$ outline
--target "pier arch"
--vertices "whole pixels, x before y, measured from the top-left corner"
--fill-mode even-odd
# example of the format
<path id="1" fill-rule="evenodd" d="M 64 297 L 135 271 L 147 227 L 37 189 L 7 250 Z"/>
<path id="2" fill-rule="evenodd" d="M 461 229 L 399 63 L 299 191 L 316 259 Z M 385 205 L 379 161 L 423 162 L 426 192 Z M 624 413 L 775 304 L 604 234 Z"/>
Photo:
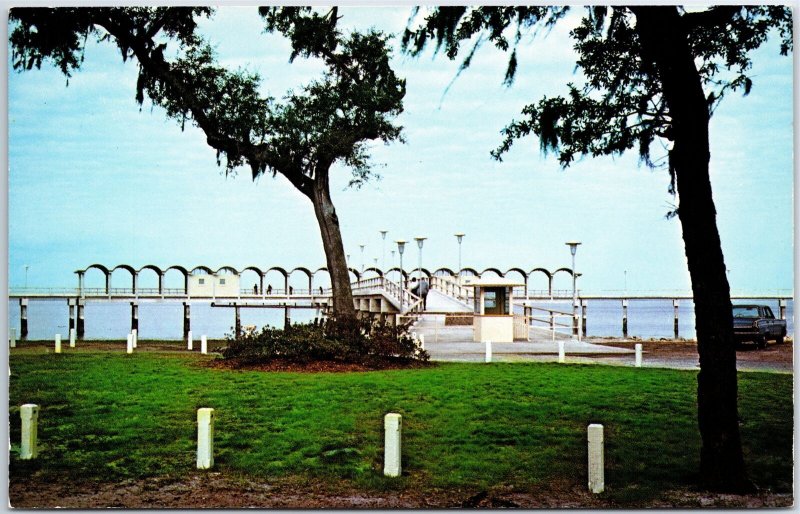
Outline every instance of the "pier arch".
<path id="1" fill-rule="evenodd" d="M 174 265 L 165 269 L 163 273 L 163 283 L 164 293 L 172 290 L 181 294 L 188 294 L 188 286 L 189 272 L 185 267 Z"/>
<path id="2" fill-rule="evenodd" d="M 328 291 L 331 287 L 331 281 L 330 274 L 327 267 L 321 267 L 313 272 L 313 282 L 314 294 L 323 294 Z"/>
<path id="3" fill-rule="evenodd" d="M 123 264 L 114 267 L 110 271 L 110 282 L 109 289 L 127 289 L 127 284 L 131 289 L 132 293 L 136 294 L 137 280 L 137 271 L 131 266 Z"/>
<path id="4" fill-rule="evenodd" d="M 528 288 L 533 296 L 552 296 L 552 275 L 549 270 L 542 268 L 534 268 L 528 275 Z"/>
<path id="5" fill-rule="evenodd" d="M 264 295 L 264 273 L 260 268 L 253 266 L 249 266 L 242 269 L 240 273 L 240 282 L 241 288 L 253 293 L 253 294 Z"/>
<path id="6" fill-rule="evenodd" d="M 84 292 L 88 290 L 91 293 L 110 294 L 110 271 L 104 266 L 100 264 L 92 264 L 85 269 L 77 272 L 79 276 L 79 288 Z"/>
<path id="7" fill-rule="evenodd" d="M 289 285 L 288 282 L 288 273 L 283 267 L 270 267 L 264 274 L 264 287 L 266 287 L 267 294 L 287 294 Z"/>
<path id="8" fill-rule="evenodd" d="M 289 272 L 289 286 L 291 287 L 294 294 L 305 294 L 306 291 L 310 291 L 313 287 L 313 274 L 307 267 L 296 267 Z"/>
<path id="9" fill-rule="evenodd" d="M 572 270 L 568 268 L 560 268 L 552 272 L 552 287 L 554 296 L 571 297 L 573 284 L 572 279 Z"/>
<path id="10" fill-rule="evenodd" d="M 137 291 L 142 291 L 146 289 L 155 290 L 160 294 L 163 294 L 163 273 L 161 269 L 154 265 L 149 264 L 140 268 L 137 272 Z"/>

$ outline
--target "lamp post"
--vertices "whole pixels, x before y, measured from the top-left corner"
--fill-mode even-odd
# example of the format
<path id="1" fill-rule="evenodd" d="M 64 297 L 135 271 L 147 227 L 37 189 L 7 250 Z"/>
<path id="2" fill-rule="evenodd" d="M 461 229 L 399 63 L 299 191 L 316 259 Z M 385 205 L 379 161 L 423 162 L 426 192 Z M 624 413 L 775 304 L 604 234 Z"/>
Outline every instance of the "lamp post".
<path id="1" fill-rule="evenodd" d="M 28 281 L 27 283 L 29 265 L 27 264 L 24 265 L 25 273 L 25 279 L 24 286 L 26 290 Z"/>
<path id="2" fill-rule="evenodd" d="M 401 290 L 400 291 L 400 297 L 401 311 L 402 313 L 403 299 L 404 299 L 406 286 L 404 278 L 403 265 L 403 259 L 404 247 L 407 241 L 401 240 L 396 241 L 398 249 L 400 264 L 400 282 L 399 280 Z"/>
<path id="3" fill-rule="evenodd" d="M 392 267 L 396 266 L 395 265 L 395 258 L 396 252 L 395 250 L 391 250 L 392 263 Z"/>
<path id="4" fill-rule="evenodd" d="M 428 238 L 419 236 L 414 238 L 418 245 L 419 250 L 418 263 L 418 277 L 421 282 L 422 279 L 422 269 L 421 267 L 422 257 L 423 241 Z"/>
<path id="5" fill-rule="evenodd" d="M 459 283 L 460 285 L 460 275 L 462 267 L 462 240 L 465 234 L 463 233 L 458 233 L 454 234 L 457 239 L 457 240 L 459 247 L 458 269 L 458 273 Z"/>
<path id="6" fill-rule="evenodd" d="M 388 231 L 386 230 L 381 230 L 379 231 L 382 237 L 382 267 L 384 271 L 386 269 L 385 256 L 385 243 L 386 235 Z"/>
<path id="7" fill-rule="evenodd" d="M 571 241 L 564 243 L 570 247 L 570 251 L 572 258 L 572 265 L 571 267 L 573 287 L 573 335 L 578 335 L 580 341 L 581 333 L 578 324 L 577 301 L 575 258 L 577 247 L 582 243 L 575 241 Z"/>
<path id="8" fill-rule="evenodd" d="M 361 254 L 361 271 L 363 274 L 364 270 L 364 249 L 366 245 L 362 244 L 358 246 L 360 246 Z"/>

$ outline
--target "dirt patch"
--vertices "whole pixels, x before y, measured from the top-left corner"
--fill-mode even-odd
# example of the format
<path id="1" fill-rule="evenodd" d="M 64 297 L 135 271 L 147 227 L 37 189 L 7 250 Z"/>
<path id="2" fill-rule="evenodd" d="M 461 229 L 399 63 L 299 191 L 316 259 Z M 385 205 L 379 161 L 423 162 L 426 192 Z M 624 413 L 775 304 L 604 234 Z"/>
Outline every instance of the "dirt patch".
<path id="1" fill-rule="evenodd" d="M 590 342 L 609 346 L 630 349 L 634 349 L 635 344 L 642 344 L 645 360 L 657 360 L 667 364 L 671 362 L 698 365 L 697 342 L 686 340 L 626 340 L 591 338 Z M 765 349 L 758 349 L 755 345 L 749 344 L 738 345 L 736 353 L 737 357 L 737 368 L 740 370 L 793 372 L 793 343 L 791 338 L 780 344 L 770 343 Z M 621 357 L 603 357 L 604 360 L 618 358 L 631 360 L 629 356 Z"/>
<path id="2" fill-rule="evenodd" d="M 257 481 L 212 472 L 194 474 L 184 478 L 151 478 L 112 483 L 76 483 L 71 480 L 45 481 L 34 477 L 12 480 L 9 485 L 10 505 L 16 508 L 154 508 L 309 508 L 387 509 L 396 508 L 553 508 L 676 507 L 693 508 L 702 507 L 745 508 L 788 507 L 793 504 L 792 494 L 765 493 L 750 495 L 717 494 L 683 490 L 666 491 L 657 499 L 629 505 L 621 505 L 609 499 L 607 495 L 592 495 L 580 484 L 555 482 L 521 491 L 512 487 L 497 487 L 479 491 L 456 490 L 421 490 L 412 486 L 393 491 L 359 491 L 346 484 L 337 487 L 307 480 Z"/>
<path id="3" fill-rule="evenodd" d="M 277 359 L 264 363 L 242 363 L 235 360 L 227 360 L 217 359 L 206 362 L 206 366 L 217 369 L 274 372 L 296 372 L 307 373 L 330 372 L 360 372 L 399 369 L 407 369 L 429 367 L 436 364 L 417 361 L 395 360 L 383 361 L 369 364 L 351 363 L 336 361 L 314 361 L 306 363 L 301 363 Z"/>

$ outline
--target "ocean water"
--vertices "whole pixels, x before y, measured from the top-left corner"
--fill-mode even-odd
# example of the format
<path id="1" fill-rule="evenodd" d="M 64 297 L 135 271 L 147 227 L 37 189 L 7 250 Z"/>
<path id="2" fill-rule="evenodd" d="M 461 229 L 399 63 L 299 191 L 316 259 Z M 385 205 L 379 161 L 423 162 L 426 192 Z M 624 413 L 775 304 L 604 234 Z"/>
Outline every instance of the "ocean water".
<path id="1" fill-rule="evenodd" d="M 673 306 L 671 300 L 628 300 L 628 335 L 644 338 L 671 338 L 673 334 Z M 183 310 L 181 301 L 140 302 L 138 311 L 140 339 L 180 340 L 183 336 Z M 85 309 L 85 338 L 90 340 L 107 339 L 124 339 L 130 329 L 131 308 L 128 303 L 95 302 L 87 301 Z M 67 300 L 51 300 L 29 299 L 28 310 L 28 340 L 50 339 L 58 332 L 65 338 L 68 333 L 69 312 Z M 206 302 L 191 302 L 191 329 L 196 338 L 203 334 L 213 338 L 221 338 L 233 332 L 234 320 L 234 308 L 212 307 Z M 622 337 L 622 305 L 620 300 L 587 300 L 587 336 Z M 242 325 L 283 327 L 283 308 L 240 308 Z M 688 339 L 695 338 L 693 303 L 689 300 L 681 300 L 679 306 L 679 336 Z M 290 309 L 291 322 L 311 322 L 316 314 L 315 309 Z M 9 327 L 20 330 L 20 310 L 18 301 L 9 301 Z M 538 302 L 537 307 L 571 313 L 571 301 Z M 779 316 L 778 300 L 737 300 L 733 303 L 762 303 L 770 306 L 775 314 Z M 788 332 L 793 334 L 793 301 L 788 300 L 786 311 Z M 548 313 L 535 310 L 534 317 L 548 318 Z M 570 317 L 562 317 L 556 321 L 569 326 Z M 544 327 L 549 323 L 533 323 Z M 568 327 L 559 331 L 568 332 Z"/>

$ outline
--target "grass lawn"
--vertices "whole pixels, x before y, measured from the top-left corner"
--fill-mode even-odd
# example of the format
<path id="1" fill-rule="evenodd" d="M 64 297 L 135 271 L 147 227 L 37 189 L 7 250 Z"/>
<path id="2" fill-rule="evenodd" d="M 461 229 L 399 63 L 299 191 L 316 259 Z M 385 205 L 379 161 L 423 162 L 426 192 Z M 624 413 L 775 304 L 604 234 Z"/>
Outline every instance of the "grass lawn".
<path id="1" fill-rule="evenodd" d="M 657 496 L 660 490 L 691 485 L 698 466 L 700 440 L 696 422 L 696 372 L 589 365 L 527 364 L 440 364 L 427 369 L 348 373 L 270 373 L 211 369 L 204 365 L 212 356 L 151 352 L 126 355 L 120 344 L 120 352 L 68 351 L 59 355 L 17 349 L 10 359 L 11 480 L 32 474 L 47 479 L 110 481 L 149 476 L 183 476 L 195 470 L 196 410 L 203 406 L 216 408 L 215 471 L 257 479 L 296 477 L 334 483 L 341 481 L 364 490 L 443 489 L 477 490 L 508 485 L 522 490 L 549 482 L 586 484 L 586 427 L 591 422 L 605 425 L 606 496 L 623 505 Z M 792 492 L 793 376 L 784 374 L 740 373 L 741 427 L 746 461 L 755 483 L 776 492 Z M 383 477 L 383 416 L 390 411 L 403 414 L 403 476 L 397 480 Z M 39 458 L 31 462 L 18 460 L 20 432 L 19 405 L 39 403 Z"/>

